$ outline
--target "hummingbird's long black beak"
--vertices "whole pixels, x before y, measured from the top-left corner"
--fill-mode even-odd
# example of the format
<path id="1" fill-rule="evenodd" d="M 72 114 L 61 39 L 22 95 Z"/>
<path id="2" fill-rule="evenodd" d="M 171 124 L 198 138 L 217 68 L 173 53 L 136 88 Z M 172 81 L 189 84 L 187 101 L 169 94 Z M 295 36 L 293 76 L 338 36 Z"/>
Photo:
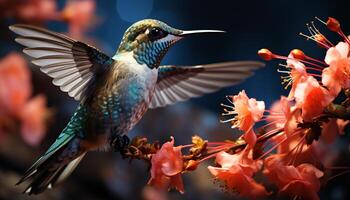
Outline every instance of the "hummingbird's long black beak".
<path id="1" fill-rule="evenodd" d="M 219 30 L 191 30 L 187 31 L 183 31 L 179 34 L 177 35 L 183 37 L 191 35 L 204 34 L 222 33 L 225 33 L 225 31 Z"/>

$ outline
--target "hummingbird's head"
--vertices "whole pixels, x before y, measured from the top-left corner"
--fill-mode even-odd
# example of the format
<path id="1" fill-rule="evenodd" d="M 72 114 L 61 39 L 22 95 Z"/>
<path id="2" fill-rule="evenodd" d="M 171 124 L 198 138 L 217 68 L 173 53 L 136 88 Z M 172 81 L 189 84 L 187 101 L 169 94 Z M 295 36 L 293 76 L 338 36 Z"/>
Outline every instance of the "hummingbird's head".
<path id="1" fill-rule="evenodd" d="M 117 53 L 129 52 L 133 52 L 133 55 L 137 62 L 141 64 L 145 64 L 151 68 L 157 68 L 169 48 L 178 41 L 183 38 L 189 35 L 208 33 L 221 33 L 225 31 L 209 30 L 201 30 L 185 31 L 173 28 L 162 22 L 157 20 L 149 19 L 145 19 L 135 23 L 127 29 L 124 35 L 120 45 L 118 49 Z"/>

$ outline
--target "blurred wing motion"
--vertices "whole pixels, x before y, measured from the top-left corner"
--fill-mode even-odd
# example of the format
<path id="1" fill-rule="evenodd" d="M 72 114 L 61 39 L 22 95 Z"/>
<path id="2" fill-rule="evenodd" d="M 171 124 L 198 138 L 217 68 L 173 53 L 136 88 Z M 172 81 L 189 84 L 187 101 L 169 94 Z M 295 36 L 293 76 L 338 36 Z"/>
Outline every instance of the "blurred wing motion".
<path id="1" fill-rule="evenodd" d="M 17 42 L 27 47 L 22 51 L 31 57 L 35 58 L 32 62 L 36 65 L 40 66 L 40 70 L 53 78 L 53 84 L 60 87 L 61 90 L 67 93 L 76 100 L 82 100 L 84 96 L 84 92 L 91 86 L 98 76 L 108 69 L 108 66 L 112 63 L 112 59 L 95 48 L 81 42 L 72 39 L 64 35 L 40 28 L 32 26 L 19 24 L 11 26 L 8 28 L 20 36 L 16 38 Z"/>
<path id="2" fill-rule="evenodd" d="M 235 62 L 227 62 L 204 65 L 190 66 L 159 66 L 158 79 L 153 98 L 149 107 L 152 108 L 162 107 L 168 105 L 173 104 L 179 101 L 184 101 L 190 98 L 199 96 L 216 91 L 223 87 L 231 86 L 239 83 L 253 74 L 253 70 L 263 67 L 263 63 L 251 61 L 239 61 Z"/>

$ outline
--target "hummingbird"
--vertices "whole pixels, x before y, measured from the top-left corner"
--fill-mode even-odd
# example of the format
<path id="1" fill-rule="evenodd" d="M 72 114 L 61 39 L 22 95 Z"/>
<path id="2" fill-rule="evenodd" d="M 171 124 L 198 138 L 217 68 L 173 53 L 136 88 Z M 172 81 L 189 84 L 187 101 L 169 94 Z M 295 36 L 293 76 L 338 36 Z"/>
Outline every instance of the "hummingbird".
<path id="1" fill-rule="evenodd" d="M 163 22 L 152 19 L 145 19 L 135 23 L 126 30 L 115 55 L 111 57 L 94 47 L 59 33 L 33 26 L 21 24 L 12 25 L 8 28 L 19 36 L 14 40 L 24 46 L 23 52 L 33 58 L 32 63 L 40 67 L 42 72 L 53 78 L 52 82 L 71 97 L 80 102 L 75 112 L 68 123 L 51 146 L 25 173 L 17 184 L 31 180 L 24 192 L 28 194 L 37 194 L 52 188 L 69 176 L 88 151 L 110 148 L 114 139 L 127 134 L 143 116 L 147 110 L 169 105 L 208 93 L 216 91 L 223 87 L 235 85 L 252 75 L 253 71 L 263 66 L 261 62 L 249 61 L 240 61 L 190 66 L 160 65 L 163 58 L 171 46 L 186 36 L 225 32 L 217 30 L 182 30 L 171 27 Z"/>

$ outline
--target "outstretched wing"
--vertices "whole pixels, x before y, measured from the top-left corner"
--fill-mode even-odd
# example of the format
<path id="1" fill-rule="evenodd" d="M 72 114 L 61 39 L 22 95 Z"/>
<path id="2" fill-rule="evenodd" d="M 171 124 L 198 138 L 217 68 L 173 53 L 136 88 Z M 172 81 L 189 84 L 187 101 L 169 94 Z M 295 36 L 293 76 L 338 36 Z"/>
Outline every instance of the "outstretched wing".
<path id="1" fill-rule="evenodd" d="M 179 101 L 183 101 L 193 97 L 197 97 L 207 93 L 216 91 L 223 87 L 231 86 L 237 84 L 252 75 L 253 71 L 264 66 L 264 64 L 260 62 L 248 61 L 239 61 L 235 62 L 227 62 L 204 65 L 190 66 L 175 66 L 171 65 L 167 66 L 159 66 L 158 79 L 152 100 L 149 107 L 152 108 L 162 107 L 168 105 L 173 104 Z"/>
<path id="2" fill-rule="evenodd" d="M 64 35 L 44 29 L 28 25 L 21 25 L 19 24 L 10 26 L 9 29 L 19 35 L 21 35 L 14 40 L 27 47 L 22 51 L 35 59 L 32 62 L 36 65 L 40 66 L 40 70 L 49 76 L 53 78 L 53 84 L 60 87 L 61 90 L 68 93 L 68 95 L 77 100 L 82 100 L 84 97 L 85 91 L 88 91 L 89 86 L 91 86 L 98 76 L 102 74 L 106 71 L 113 60 L 108 56 L 98 50 L 97 49 L 86 44 L 72 39 Z"/>

